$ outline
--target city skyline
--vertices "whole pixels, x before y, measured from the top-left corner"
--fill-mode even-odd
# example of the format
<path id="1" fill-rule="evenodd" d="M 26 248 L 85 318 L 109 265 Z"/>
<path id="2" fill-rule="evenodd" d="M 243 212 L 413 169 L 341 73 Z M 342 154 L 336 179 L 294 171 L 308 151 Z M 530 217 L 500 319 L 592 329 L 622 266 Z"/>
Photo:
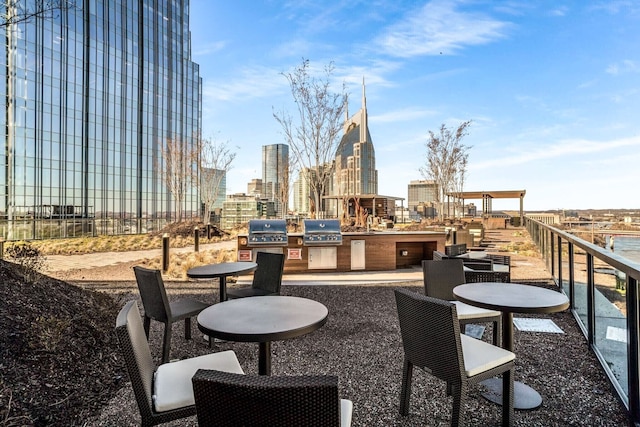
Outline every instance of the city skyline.
<path id="1" fill-rule="evenodd" d="M 380 194 L 406 198 L 409 181 L 425 179 L 418 170 L 426 161 L 428 131 L 437 131 L 442 124 L 454 128 L 467 119 L 472 121 L 469 134 L 462 142 L 471 147 L 465 191 L 526 190 L 524 210 L 561 209 L 638 208 L 640 201 L 631 190 L 630 183 L 639 180 L 640 134 L 637 120 L 640 65 L 639 41 L 640 5 L 627 2 L 588 2 L 568 1 L 521 4 L 510 2 L 459 1 L 399 2 L 291 2 L 213 3 L 203 0 L 191 0 L 192 59 L 199 64 L 203 83 L 203 135 L 226 141 L 239 153 L 228 175 L 228 194 L 243 192 L 249 179 L 261 177 L 260 146 L 285 143 L 272 110 L 295 109 L 287 82 L 280 73 L 290 71 L 305 58 L 318 69 L 333 60 L 336 92 L 345 81 L 352 105 L 357 104 L 363 77 L 366 81 L 370 131 L 375 144 Z M 517 209 L 517 200 L 494 200 L 493 209 Z"/>

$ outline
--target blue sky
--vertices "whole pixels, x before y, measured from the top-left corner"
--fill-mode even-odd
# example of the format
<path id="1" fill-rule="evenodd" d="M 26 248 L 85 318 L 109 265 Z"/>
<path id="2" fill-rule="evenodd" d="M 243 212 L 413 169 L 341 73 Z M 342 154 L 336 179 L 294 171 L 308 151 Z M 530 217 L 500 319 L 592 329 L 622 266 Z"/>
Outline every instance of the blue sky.
<path id="1" fill-rule="evenodd" d="M 365 78 L 370 131 L 376 153 L 380 194 L 406 198 L 408 182 L 424 178 L 418 170 L 426 164 L 428 130 L 437 131 L 442 123 L 452 128 L 469 119 L 473 122 L 463 143 L 470 147 L 465 191 L 526 190 L 524 210 L 608 208 L 640 208 L 640 116 L 640 2 L 635 0 L 569 1 L 442 1 L 352 0 L 232 1 L 191 0 L 192 59 L 199 64 L 203 83 L 203 136 L 227 142 L 238 153 L 227 179 L 227 193 L 246 192 L 248 180 L 261 177 L 261 146 L 285 142 L 272 109 L 295 112 L 287 80 L 282 75 L 309 58 L 312 67 L 321 68 L 333 60 L 336 91 L 346 81 L 350 99 L 350 115 L 361 107 L 361 82 Z M 494 200 L 495 209 L 519 209 L 518 200 Z"/>

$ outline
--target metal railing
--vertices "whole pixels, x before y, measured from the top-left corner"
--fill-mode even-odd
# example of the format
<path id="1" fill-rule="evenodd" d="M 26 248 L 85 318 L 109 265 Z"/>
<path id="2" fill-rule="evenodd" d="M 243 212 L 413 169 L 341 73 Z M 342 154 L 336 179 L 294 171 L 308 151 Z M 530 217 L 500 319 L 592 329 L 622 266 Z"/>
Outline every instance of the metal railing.
<path id="1" fill-rule="evenodd" d="M 639 317 L 640 309 L 638 284 L 640 280 L 640 264 L 632 261 L 564 231 L 535 220 L 525 217 L 525 225 L 532 239 L 536 243 L 549 270 L 556 283 L 566 293 L 570 300 L 570 309 L 586 338 L 590 349 L 594 352 L 621 400 L 628 410 L 630 422 L 640 425 L 640 336 Z"/>

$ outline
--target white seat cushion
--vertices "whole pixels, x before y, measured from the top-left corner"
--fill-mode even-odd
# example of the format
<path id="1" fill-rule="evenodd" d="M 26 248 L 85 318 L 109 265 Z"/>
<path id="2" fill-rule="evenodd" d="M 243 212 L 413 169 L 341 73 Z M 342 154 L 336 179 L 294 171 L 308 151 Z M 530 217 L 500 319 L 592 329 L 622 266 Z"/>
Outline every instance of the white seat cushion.
<path id="1" fill-rule="evenodd" d="M 515 359 L 515 354 L 509 351 L 463 334 L 460 334 L 461 340 L 465 370 L 468 377 L 476 375 Z"/>
<path id="2" fill-rule="evenodd" d="M 198 369 L 210 369 L 240 374 L 244 373 L 233 350 L 220 352 L 163 364 L 159 366 L 155 374 L 153 399 L 154 407 L 157 412 L 162 412 L 195 404 L 193 392 L 192 378 Z"/>
<path id="3" fill-rule="evenodd" d="M 459 320 L 480 318 L 487 317 L 491 317 L 500 316 L 502 312 L 491 310 L 489 310 L 477 307 L 458 301 L 452 301 L 456 306 L 457 316 Z"/>
<path id="4" fill-rule="evenodd" d="M 341 412 L 340 423 L 341 427 L 351 427 L 353 405 L 351 400 L 344 399 L 340 399 L 340 406 Z"/>

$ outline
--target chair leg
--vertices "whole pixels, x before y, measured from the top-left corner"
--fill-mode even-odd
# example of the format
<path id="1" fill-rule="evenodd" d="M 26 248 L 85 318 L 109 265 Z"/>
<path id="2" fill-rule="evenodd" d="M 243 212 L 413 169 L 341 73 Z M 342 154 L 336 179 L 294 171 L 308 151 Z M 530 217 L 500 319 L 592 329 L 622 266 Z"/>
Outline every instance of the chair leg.
<path id="1" fill-rule="evenodd" d="M 514 370 L 513 369 L 503 372 L 502 376 L 503 386 L 502 426 L 512 426 L 514 422 L 514 389 L 513 376 Z"/>
<path id="2" fill-rule="evenodd" d="M 399 411 L 401 415 L 408 415 L 409 411 L 409 407 L 411 391 L 412 381 L 413 364 L 405 358 L 404 360 L 402 381 L 400 399 L 400 404 Z"/>
<path id="3" fill-rule="evenodd" d="M 502 326 L 501 321 L 494 321 L 493 324 L 493 345 L 500 347 L 501 347 Z"/>
<path id="4" fill-rule="evenodd" d="M 169 362 L 170 351 L 171 339 L 171 335 L 172 325 L 170 322 L 166 322 L 168 323 L 165 323 L 165 327 L 163 343 L 163 350 L 162 363 L 166 363 Z"/>
<path id="5" fill-rule="evenodd" d="M 147 340 L 149 339 L 149 335 L 151 319 L 152 318 L 148 317 L 145 313 L 144 318 L 143 325 L 145 333 Z"/>
<path id="6" fill-rule="evenodd" d="M 191 338 L 191 317 L 190 319 L 189 317 L 184 320 L 185 324 L 185 338 L 186 340 L 190 340 Z"/>
<path id="7" fill-rule="evenodd" d="M 453 401 L 453 405 L 451 417 L 451 427 L 465 426 L 464 413 L 464 409 L 466 398 L 467 390 L 467 386 L 464 382 L 456 386 L 452 386 Z"/>

